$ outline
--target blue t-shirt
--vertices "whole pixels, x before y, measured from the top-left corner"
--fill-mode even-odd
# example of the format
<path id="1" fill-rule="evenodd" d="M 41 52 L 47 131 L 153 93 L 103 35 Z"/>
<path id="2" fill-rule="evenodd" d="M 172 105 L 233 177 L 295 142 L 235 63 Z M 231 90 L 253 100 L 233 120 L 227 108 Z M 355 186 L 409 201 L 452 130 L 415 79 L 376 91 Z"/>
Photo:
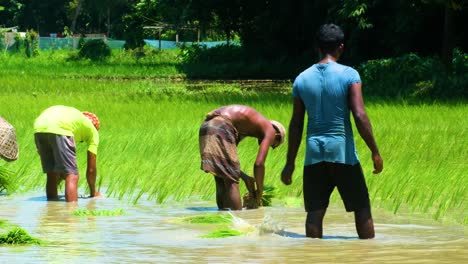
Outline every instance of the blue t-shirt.
<path id="1" fill-rule="evenodd" d="M 359 162 L 355 147 L 352 128 L 350 120 L 350 110 L 348 100 L 349 88 L 351 84 L 361 82 L 361 80 L 358 72 L 352 68 L 335 62 L 323 64 L 315 64 L 301 73 L 296 79 L 293 85 L 293 96 L 299 98 L 304 102 L 306 109 L 308 118 L 306 144 L 306 152 L 304 166 L 324 161 L 328 162 L 349 164 L 353 165 Z"/>

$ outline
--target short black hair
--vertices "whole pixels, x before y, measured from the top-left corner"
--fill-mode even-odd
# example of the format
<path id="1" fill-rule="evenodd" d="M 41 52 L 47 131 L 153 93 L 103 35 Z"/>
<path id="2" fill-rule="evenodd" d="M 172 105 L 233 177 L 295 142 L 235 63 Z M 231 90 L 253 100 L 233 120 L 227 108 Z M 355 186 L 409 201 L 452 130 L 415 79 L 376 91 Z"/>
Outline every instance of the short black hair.
<path id="1" fill-rule="evenodd" d="M 325 24 L 321 26 L 320 27 L 316 35 L 317 39 L 318 47 L 323 51 L 321 52 L 329 53 L 333 53 L 344 41 L 344 34 L 341 28 L 338 26 L 334 24 Z"/>

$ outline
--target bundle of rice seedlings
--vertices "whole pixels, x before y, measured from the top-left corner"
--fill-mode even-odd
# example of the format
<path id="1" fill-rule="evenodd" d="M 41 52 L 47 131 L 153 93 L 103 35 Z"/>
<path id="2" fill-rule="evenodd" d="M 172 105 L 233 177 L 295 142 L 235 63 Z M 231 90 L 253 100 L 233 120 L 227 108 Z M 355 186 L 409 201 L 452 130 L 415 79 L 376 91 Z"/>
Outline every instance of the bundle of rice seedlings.
<path id="1" fill-rule="evenodd" d="M 30 236 L 28 232 L 23 229 L 19 227 L 15 227 L 6 234 L 2 235 L 0 235 L 0 245 L 4 244 L 11 245 L 23 245 L 27 244 L 32 245 L 39 245 L 43 243 L 41 240 Z"/>
<path id="2" fill-rule="evenodd" d="M 272 204 L 272 199 L 276 196 L 277 192 L 276 188 L 273 186 L 264 186 L 263 194 L 262 199 L 262 205 L 265 206 L 271 206 Z"/>
<path id="3" fill-rule="evenodd" d="M 124 214 L 124 210 L 122 208 L 118 208 L 114 210 L 89 210 L 85 208 L 83 209 L 78 209 L 72 212 L 72 215 L 77 216 L 119 216 Z"/>
<path id="4" fill-rule="evenodd" d="M 223 224 L 232 223 L 233 219 L 233 216 L 229 214 L 203 214 L 205 215 L 200 215 L 185 217 L 180 219 L 179 221 L 182 222 L 197 224 Z"/>
<path id="5" fill-rule="evenodd" d="M 241 232 L 241 231 L 229 228 L 222 228 L 213 231 L 207 234 L 200 236 L 202 238 L 220 238 L 236 236 L 244 235 L 244 232 Z"/>
<path id="6" fill-rule="evenodd" d="M 264 188 L 262 198 L 262 206 L 271 206 L 272 204 L 272 200 L 276 195 L 277 192 L 275 187 L 271 186 L 264 186 Z M 255 209 L 259 206 L 256 201 L 255 197 L 250 193 L 246 193 L 243 197 L 243 207 L 249 209 Z"/>

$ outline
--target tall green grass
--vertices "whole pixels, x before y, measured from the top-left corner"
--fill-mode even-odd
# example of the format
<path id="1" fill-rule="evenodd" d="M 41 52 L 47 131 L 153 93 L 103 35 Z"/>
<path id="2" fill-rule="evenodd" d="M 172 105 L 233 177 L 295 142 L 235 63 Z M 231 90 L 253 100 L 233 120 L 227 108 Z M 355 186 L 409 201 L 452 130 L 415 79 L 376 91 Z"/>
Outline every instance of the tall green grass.
<path id="1" fill-rule="evenodd" d="M 48 71 L 57 66 L 31 67 L 24 65 L 25 71 L 0 72 L 0 114 L 15 126 L 19 143 L 20 159 L 9 164 L 0 161 L 0 165 L 13 172 L 14 184 L 10 192 L 27 192 L 33 190 L 44 190 L 45 180 L 34 144 L 33 133 L 33 122 L 42 110 L 52 105 L 61 104 L 96 113 L 101 120 L 100 143 L 98 154 L 98 182 L 105 195 L 129 200 L 136 203 L 143 198 L 162 203 L 173 200 L 190 203 L 190 200 L 201 199 L 215 201 L 215 187 L 213 177 L 201 171 L 198 147 L 198 129 L 206 113 L 222 105 L 238 103 L 254 107 L 267 117 L 288 125 L 292 108 L 291 104 L 290 83 L 281 83 L 274 89 L 252 89 L 241 82 L 185 82 L 166 79 L 84 78 L 67 78 L 67 74 L 58 69 L 56 75 Z M 468 179 L 466 169 L 468 123 L 467 119 L 468 107 L 466 103 L 440 104 L 413 104 L 376 101 L 368 101 L 367 106 L 384 162 L 384 172 L 379 175 L 373 175 L 369 151 L 356 133 L 356 144 L 369 187 L 372 205 L 396 212 L 403 210 L 425 214 L 434 218 L 466 224 Z M 274 205 L 290 197 L 302 197 L 302 161 L 304 153 L 303 141 L 298 157 L 292 186 L 283 186 L 280 181 L 280 174 L 285 162 L 287 146 L 283 145 L 269 152 L 266 163 L 265 184 L 275 188 Z M 238 146 L 242 169 L 251 175 L 258 147 L 256 140 L 247 138 Z M 80 173 L 80 192 L 84 193 L 87 187 L 85 176 L 86 161 L 84 144 L 78 144 L 78 158 Z M 99 74 L 99 68 L 87 70 Z M 334 194 L 333 199 L 340 204 L 338 196 Z M 242 185 L 241 192 L 247 192 Z"/>

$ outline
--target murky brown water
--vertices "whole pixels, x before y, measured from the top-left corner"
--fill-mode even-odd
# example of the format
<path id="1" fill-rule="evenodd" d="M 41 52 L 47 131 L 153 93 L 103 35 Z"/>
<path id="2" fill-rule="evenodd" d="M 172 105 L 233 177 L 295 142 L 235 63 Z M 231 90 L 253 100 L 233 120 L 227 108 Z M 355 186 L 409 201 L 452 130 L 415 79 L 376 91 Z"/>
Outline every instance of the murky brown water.
<path id="1" fill-rule="evenodd" d="M 47 202 L 42 192 L 25 195 L 8 197 L 0 195 L 0 219 L 19 225 L 25 229 L 32 235 L 48 242 L 46 246 L 0 246 L 0 263 L 359 263 L 468 263 L 468 244 L 465 239 L 467 231 L 466 227 L 443 224 L 420 218 L 399 215 L 395 216 L 384 212 L 374 211 L 376 239 L 363 241 L 356 238 L 352 214 L 346 214 L 340 205 L 331 207 L 326 216 L 324 226 L 324 239 L 309 239 L 304 236 L 304 224 L 305 214 L 301 208 L 272 207 L 233 213 L 238 217 L 250 225 L 256 227 L 256 231 L 244 236 L 226 238 L 210 239 L 198 237 L 213 229 L 210 225 L 188 224 L 172 221 L 174 218 L 218 212 L 214 206 L 214 202 L 188 202 L 184 205 L 178 204 L 156 205 L 152 202 L 141 202 L 135 206 L 112 198 L 90 199 L 80 199 L 77 204 L 71 205 L 61 202 Z M 123 216 L 93 217 L 82 217 L 72 216 L 70 212 L 78 208 L 114 210 L 121 207 L 127 213 Z"/>

